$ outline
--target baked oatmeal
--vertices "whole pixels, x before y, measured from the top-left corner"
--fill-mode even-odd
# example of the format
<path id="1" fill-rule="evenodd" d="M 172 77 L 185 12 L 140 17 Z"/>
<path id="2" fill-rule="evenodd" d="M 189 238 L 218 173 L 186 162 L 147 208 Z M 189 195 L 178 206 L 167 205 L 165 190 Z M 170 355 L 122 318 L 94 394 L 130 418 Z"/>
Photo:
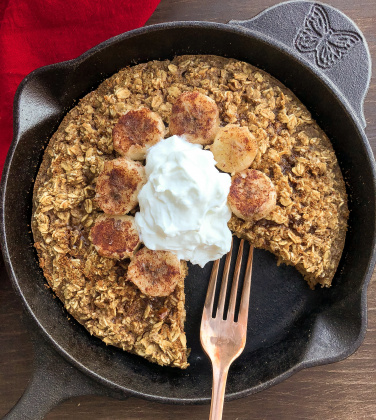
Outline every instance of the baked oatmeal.
<path id="1" fill-rule="evenodd" d="M 256 221 L 245 221 L 233 215 L 228 225 L 234 233 L 249 240 L 257 247 L 269 250 L 278 257 L 278 262 L 293 265 L 301 272 L 311 288 L 319 284 L 323 287 L 330 287 L 342 253 L 346 233 L 348 212 L 345 186 L 335 154 L 328 138 L 313 120 L 307 110 L 290 91 L 268 74 L 244 62 L 215 56 L 180 56 L 172 60 L 154 61 L 125 68 L 102 83 L 99 88 L 85 96 L 66 116 L 48 145 L 34 186 L 32 228 L 41 266 L 48 283 L 67 309 L 89 332 L 105 342 L 142 356 L 151 361 L 164 365 L 186 368 L 188 351 L 184 329 L 185 313 L 184 279 L 187 273 L 186 263 L 181 261 L 181 273 L 175 289 L 169 296 L 151 297 L 144 294 L 131 282 L 126 280 L 129 260 L 118 260 L 100 256 L 90 238 L 90 230 L 103 213 L 94 198 L 98 176 L 102 173 L 106 161 L 119 157 L 113 146 L 112 129 L 127 111 L 145 107 L 158 114 L 166 126 L 166 137 L 170 134 L 168 126 L 173 104 L 182 93 L 193 90 L 209 96 L 218 105 L 220 125 L 237 124 L 248 128 L 257 140 L 258 148 L 250 169 L 261 171 L 270 178 L 276 189 L 276 207 L 265 217 Z"/>

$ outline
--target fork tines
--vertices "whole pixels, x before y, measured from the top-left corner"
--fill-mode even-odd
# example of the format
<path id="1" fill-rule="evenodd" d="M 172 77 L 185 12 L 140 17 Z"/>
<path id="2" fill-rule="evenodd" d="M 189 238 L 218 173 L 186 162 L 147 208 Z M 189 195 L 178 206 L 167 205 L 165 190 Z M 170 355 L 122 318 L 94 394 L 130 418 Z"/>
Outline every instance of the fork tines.
<path id="1" fill-rule="evenodd" d="M 227 254 L 224 267 L 220 291 L 216 313 L 214 317 L 215 318 L 227 319 L 233 321 L 235 320 L 235 314 L 237 295 L 244 248 L 244 242 L 243 238 L 240 242 L 234 271 L 230 297 L 227 314 L 224 313 L 229 274 L 233 249 L 233 244 L 232 242 L 230 252 Z M 248 311 L 250 291 L 252 267 L 253 255 L 253 246 L 250 245 L 243 286 L 239 311 L 239 316 L 238 321 L 244 321 L 248 315 Z M 210 317 L 213 312 L 214 302 L 218 276 L 220 260 L 216 260 L 213 265 L 204 308 L 208 311 L 210 311 Z"/>

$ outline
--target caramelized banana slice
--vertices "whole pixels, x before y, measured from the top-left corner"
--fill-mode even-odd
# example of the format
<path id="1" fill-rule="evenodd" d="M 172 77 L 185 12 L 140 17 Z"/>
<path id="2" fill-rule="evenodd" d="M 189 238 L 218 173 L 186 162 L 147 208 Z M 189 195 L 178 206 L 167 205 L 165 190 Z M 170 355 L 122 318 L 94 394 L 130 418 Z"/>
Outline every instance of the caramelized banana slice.
<path id="1" fill-rule="evenodd" d="M 121 117 L 115 126 L 112 133 L 114 149 L 120 154 L 134 160 L 144 160 L 147 149 L 159 142 L 165 136 L 165 127 L 162 119 L 157 113 L 153 112 L 147 108 L 144 107 L 139 109 L 129 111 Z"/>
<path id="2" fill-rule="evenodd" d="M 137 162 L 132 161 L 126 158 L 119 158 L 105 162 L 103 170 L 98 177 L 96 187 L 96 200 L 99 206 L 105 213 L 115 215 L 125 214 L 132 210 L 138 203 L 138 194 L 142 187 L 147 181 L 144 168 L 142 164 Z"/>
<path id="3" fill-rule="evenodd" d="M 253 169 L 249 169 L 238 173 L 233 176 L 228 199 L 228 203 L 233 213 L 238 217 L 247 221 L 261 219 L 268 215 L 276 206 L 276 190 L 274 185 L 268 176 L 261 172 Z"/>
<path id="4" fill-rule="evenodd" d="M 180 273 L 180 263 L 178 257 L 174 254 L 168 251 L 154 251 L 144 247 L 136 253 L 128 268 L 127 278 L 135 284 L 145 295 L 152 296 L 168 296 L 173 292 L 179 279 Z"/>
<path id="5" fill-rule="evenodd" d="M 219 113 L 218 108 L 214 100 L 198 92 L 183 92 L 177 99 L 173 105 L 169 125 L 171 135 L 184 135 L 189 142 L 207 145 L 212 143 L 219 127 Z"/>
<path id="6" fill-rule="evenodd" d="M 119 259 L 119 260 L 132 257 L 141 244 L 134 218 L 131 216 L 110 216 L 103 214 L 96 219 L 95 223 L 90 232 L 90 239 L 92 242 L 99 255 L 109 258 Z"/>
<path id="7" fill-rule="evenodd" d="M 229 124 L 224 127 L 220 128 L 210 149 L 212 152 L 217 163 L 217 167 L 221 170 L 230 173 L 239 172 L 249 167 L 255 158 L 258 148 L 257 141 L 253 134 L 249 131 L 247 127 L 241 127 L 237 125 Z"/>

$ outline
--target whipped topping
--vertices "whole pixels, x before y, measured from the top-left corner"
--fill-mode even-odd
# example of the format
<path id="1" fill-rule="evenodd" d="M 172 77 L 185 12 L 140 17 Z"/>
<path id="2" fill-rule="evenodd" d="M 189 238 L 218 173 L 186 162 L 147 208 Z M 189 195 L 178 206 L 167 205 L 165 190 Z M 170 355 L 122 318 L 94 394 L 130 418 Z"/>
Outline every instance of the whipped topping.
<path id="1" fill-rule="evenodd" d="M 168 250 L 178 255 L 179 259 L 188 260 L 203 267 L 208 261 L 215 260 L 230 251 L 232 235 L 227 225 L 231 215 L 227 202 L 231 181 L 229 174 L 221 173 L 216 169 L 213 154 L 207 150 L 203 150 L 201 145 L 188 143 L 183 137 L 173 136 L 159 142 L 147 151 L 145 170 L 148 180 L 141 190 L 138 196 L 140 211 L 134 215 L 141 239 L 148 248 L 154 250 Z"/>

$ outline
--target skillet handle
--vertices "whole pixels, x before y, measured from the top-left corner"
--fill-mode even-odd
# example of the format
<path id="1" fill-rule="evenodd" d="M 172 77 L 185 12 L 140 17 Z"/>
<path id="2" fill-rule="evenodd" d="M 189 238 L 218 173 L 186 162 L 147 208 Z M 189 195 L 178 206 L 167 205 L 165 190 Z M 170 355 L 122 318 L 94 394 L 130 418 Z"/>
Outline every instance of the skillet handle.
<path id="1" fill-rule="evenodd" d="M 63 401 L 71 397 L 86 395 L 104 395 L 121 399 L 127 398 L 127 395 L 120 395 L 108 388 L 101 387 L 101 385 L 82 373 L 70 364 L 51 347 L 39 333 L 35 332 L 35 326 L 24 315 L 24 320 L 29 328 L 32 338 L 34 350 L 34 370 L 33 375 L 24 393 L 17 403 L 3 419 L 6 420 L 42 420 L 49 411 Z"/>
<path id="2" fill-rule="evenodd" d="M 354 116 L 365 129 L 366 123 L 363 112 L 363 102 L 369 86 L 371 74 L 371 60 L 368 46 L 362 33 L 355 23 L 340 11 L 326 4 L 320 4 L 308 1 L 288 1 L 267 9 L 252 19 L 243 21 L 231 20 L 229 24 L 243 27 L 257 33 L 261 33 L 266 40 L 296 57 L 332 86 L 338 89 L 341 99 L 349 104 L 353 111 Z"/>

